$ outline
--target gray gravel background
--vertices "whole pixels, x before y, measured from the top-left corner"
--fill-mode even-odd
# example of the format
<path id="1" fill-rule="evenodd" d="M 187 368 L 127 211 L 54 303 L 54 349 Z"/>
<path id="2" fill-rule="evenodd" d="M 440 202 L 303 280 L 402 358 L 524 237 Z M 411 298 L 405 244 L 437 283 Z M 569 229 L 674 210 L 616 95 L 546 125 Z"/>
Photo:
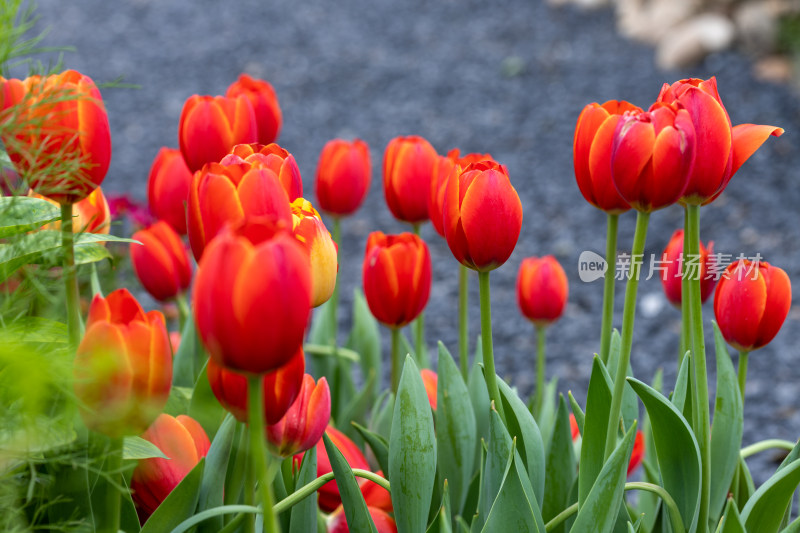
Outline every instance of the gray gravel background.
<path id="1" fill-rule="evenodd" d="M 573 176 L 571 144 L 576 119 L 584 104 L 624 98 L 646 108 L 656 97 L 662 83 L 689 76 L 717 76 L 722 97 L 734 123 L 753 122 L 783 126 L 787 134 L 771 140 L 744 166 L 718 201 L 702 210 L 702 239 L 714 241 L 717 252 L 762 256 L 800 281 L 800 234 L 798 230 L 800 101 L 789 88 L 755 81 L 748 58 L 734 52 L 714 55 L 692 71 L 660 72 L 654 68 L 652 50 L 616 36 L 611 11 L 584 12 L 571 8 L 554 8 L 535 0 L 476 1 L 302 0 L 297 2 L 184 0 L 74 1 L 40 0 L 40 28 L 51 27 L 45 44 L 75 46 L 64 62 L 102 83 L 121 78 L 141 89 L 107 89 L 103 92 L 112 128 L 114 155 L 104 189 L 145 199 L 148 167 L 160 146 L 177 146 L 177 125 L 183 101 L 192 94 L 220 94 L 243 71 L 270 81 L 277 91 L 285 120 L 279 143 L 296 155 L 308 197 L 313 198 L 313 181 L 319 149 L 331 138 L 359 136 L 371 145 L 374 179 L 368 200 L 356 216 L 345 221 L 340 273 L 345 304 L 360 281 L 360 263 L 367 234 L 375 229 L 396 233 L 407 229 L 391 217 L 382 196 L 381 162 L 384 146 L 396 135 L 420 134 L 430 140 L 441 154 L 456 146 L 467 152 L 488 152 L 507 166 L 524 208 L 523 234 L 511 260 L 492 275 L 497 368 L 527 395 L 533 386 L 534 329 L 518 314 L 515 298 L 515 279 L 520 261 L 526 256 L 553 254 L 563 263 L 571 282 L 568 311 L 548 333 L 548 375 L 560 375 L 559 391 L 571 390 L 583 402 L 594 351 L 598 349 L 602 283 L 583 284 L 578 278 L 577 259 L 582 250 L 604 251 L 605 218 L 581 198 Z M 796 299 L 787 321 L 774 343 L 750 357 L 744 444 L 770 437 L 795 440 L 800 434 L 800 412 L 798 408 L 800 313 Z M 637 376 L 648 382 L 658 367 L 664 368 L 666 384 L 674 381 L 680 314 L 667 303 L 658 280 L 641 282 L 632 363 Z M 429 225 L 423 229 L 434 263 L 434 285 L 427 311 L 427 337 L 432 348 L 437 338 L 456 350 L 457 291 L 454 261 L 447 247 Z M 682 224 L 682 209 L 675 206 L 652 215 L 646 253 L 660 254 L 673 230 Z M 635 215 L 621 216 L 620 250 L 630 250 Z M 477 278 L 472 279 L 472 332 L 478 332 Z M 772 467 L 765 456 L 754 461 L 758 483 Z M 623 285 L 619 284 L 617 311 L 621 313 Z M 712 306 L 705 306 L 709 338 Z"/>

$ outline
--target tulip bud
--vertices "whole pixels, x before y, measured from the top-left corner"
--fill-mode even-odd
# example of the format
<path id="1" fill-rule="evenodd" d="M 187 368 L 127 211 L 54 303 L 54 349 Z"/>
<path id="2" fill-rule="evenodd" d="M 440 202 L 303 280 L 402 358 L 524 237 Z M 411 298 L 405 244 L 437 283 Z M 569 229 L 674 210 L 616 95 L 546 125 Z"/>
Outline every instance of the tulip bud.
<path id="1" fill-rule="evenodd" d="M 176 418 L 166 414 L 160 414 L 153 424 L 143 433 L 142 438 L 157 446 L 169 459 L 159 458 L 151 458 L 139 460 L 131 478 L 132 497 L 142 523 L 144 523 L 172 491 L 208 452 L 211 443 L 201 425 L 193 419 L 185 415 L 180 415 Z"/>
<path id="2" fill-rule="evenodd" d="M 435 372 L 424 367 L 420 372 L 427 396 L 432 409 L 435 411 L 437 408 L 437 397 L 438 377 Z"/>
<path id="3" fill-rule="evenodd" d="M 100 187 L 97 187 L 86 197 L 73 204 L 73 224 L 72 228 L 74 233 L 85 233 L 108 234 L 110 229 L 111 215 L 109 205 Z M 36 193 L 30 189 L 28 196 L 45 200 L 55 205 L 60 205 L 54 200 Z M 60 230 L 61 226 L 61 221 L 55 221 L 42 227 L 42 229 Z"/>
<path id="4" fill-rule="evenodd" d="M 362 272 L 365 297 L 372 313 L 378 321 L 390 327 L 399 328 L 411 322 L 422 312 L 429 298 L 431 283 L 431 262 L 428 247 L 422 239 L 410 233 L 405 233 L 398 235 L 386 235 L 381 232 L 372 232 L 368 238 Z"/>
<path id="5" fill-rule="evenodd" d="M 312 376 L 305 374 L 300 393 L 284 415 L 277 423 L 267 426 L 267 438 L 275 454 L 281 457 L 289 457 L 307 450 L 315 446 L 320 440 L 330 420 L 331 408 L 330 390 L 326 379 L 322 377 L 316 385 Z"/>
<path id="6" fill-rule="evenodd" d="M 518 305 L 523 315 L 537 326 L 546 327 L 558 319 L 561 315 L 566 305 L 568 293 L 568 280 L 562 267 L 553 256 L 546 256 L 542 258 L 530 257 L 523 260 L 518 273 L 517 286 Z"/>
<path id="7" fill-rule="evenodd" d="M 714 303 L 715 316 L 723 336 L 730 345 L 740 351 L 750 351 L 763 347 L 775 337 L 787 316 L 791 305 L 791 286 L 789 278 L 783 270 L 764 261 L 752 262 L 748 260 L 740 260 L 729 265 L 718 283 Z"/>
<path id="8" fill-rule="evenodd" d="M 363 141 L 356 139 L 351 142 L 340 139 L 334 139 L 325 144 L 321 152 L 316 173 L 315 188 L 317 198 L 320 209 L 335 216 L 345 216 L 352 215 L 361 205 L 369 192 L 371 177 L 371 165 L 368 145 Z"/>
<path id="9" fill-rule="evenodd" d="M 299 169 L 293 155 L 276 143 L 266 145 L 258 144 L 243 144 L 235 146 L 229 155 L 222 159 L 221 164 L 231 164 L 245 162 L 250 164 L 255 168 L 266 168 L 274 172 L 287 194 L 290 202 L 303 196 L 303 185 Z"/>
<path id="10" fill-rule="evenodd" d="M 182 156 L 180 150 L 162 147 L 156 156 L 152 164 L 148 180 L 148 201 L 151 212 L 159 219 L 165 221 L 179 234 L 184 236 L 187 232 L 186 212 L 190 188 L 192 181 L 192 175 Z"/>
<path id="11" fill-rule="evenodd" d="M 187 290 L 191 282 L 191 265 L 186 247 L 178 234 L 165 221 L 160 221 L 144 230 L 140 230 L 133 234 L 132 238 L 143 244 L 131 244 L 130 250 L 131 260 L 137 277 L 148 292 L 157 300 L 162 301 L 171 300 L 181 293 Z"/>
<path id="12" fill-rule="evenodd" d="M 641 430 L 637 430 L 635 437 L 634 444 L 632 452 L 627 469 L 627 476 L 629 476 L 641 465 L 645 452 L 645 441 L 643 432 Z"/>
<path id="13" fill-rule="evenodd" d="M 127 289 L 118 289 L 104 298 L 98 295 L 92 301 L 86 326 L 86 332 L 77 350 L 74 362 L 74 390 L 79 401 L 81 417 L 88 428 L 114 438 L 142 433 L 163 409 L 171 390 L 172 372 L 172 354 L 163 316 L 158 310 L 145 313 Z"/>
<path id="14" fill-rule="evenodd" d="M 397 533 L 398 530 L 394 520 L 387 512 L 375 507 L 368 506 L 367 509 L 378 533 Z M 339 506 L 331 515 L 327 527 L 328 533 L 349 533 L 349 529 L 343 507 Z"/>
<path id="15" fill-rule="evenodd" d="M 310 203 L 302 198 L 299 198 L 292 203 L 293 235 L 302 243 L 309 253 L 312 277 L 312 307 L 317 307 L 330 299 L 335 289 L 338 270 L 338 248 L 321 219 L 319 214 Z"/>
<path id="16" fill-rule="evenodd" d="M 394 217 L 402 221 L 414 224 L 423 222 L 429 218 L 428 209 L 428 200 L 431 178 L 438 154 L 428 141 L 418 136 L 396 137 L 390 141 L 385 150 L 383 162 L 384 192 L 387 204 Z"/>
<path id="17" fill-rule="evenodd" d="M 716 282 L 713 275 L 709 275 L 709 267 L 714 264 L 713 243 L 709 243 L 708 249 L 701 241 L 699 258 L 684 258 L 683 253 L 684 232 L 680 229 L 675 231 L 662 255 L 662 262 L 665 268 L 662 272 L 662 285 L 668 300 L 675 306 L 680 307 L 682 299 L 682 288 L 683 264 L 687 263 L 687 276 L 691 279 L 700 279 L 701 299 L 703 303 L 708 299 L 713 292 Z"/>
<path id="18" fill-rule="evenodd" d="M 275 91 L 272 85 L 265 80 L 255 79 L 244 73 L 227 88 L 226 97 L 233 98 L 242 95 L 248 98 L 253 108 L 257 126 L 257 142 L 263 144 L 273 143 L 278 137 L 282 123 L 282 114 Z"/>

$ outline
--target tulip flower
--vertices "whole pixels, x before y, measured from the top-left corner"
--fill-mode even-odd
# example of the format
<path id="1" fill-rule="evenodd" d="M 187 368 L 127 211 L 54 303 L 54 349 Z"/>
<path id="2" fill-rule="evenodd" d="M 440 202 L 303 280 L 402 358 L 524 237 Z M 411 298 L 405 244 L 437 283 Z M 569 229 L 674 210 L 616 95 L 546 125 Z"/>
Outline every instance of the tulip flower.
<path id="1" fill-rule="evenodd" d="M 568 291 L 568 280 L 562 267 L 553 256 L 546 256 L 542 258 L 532 257 L 524 259 L 520 266 L 517 281 L 517 289 L 518 303 L 523 315 L 537 326 L 544 327 L 548 326 L 558 319 L 562 314 L 567 301 Z"/>
<path id="2" fill-rule="evenodd" d="M 321 152 L 316 172 L 315 189 L 317 199 L 320 209 L 336 217 L 352 215 L 361 205 L 369 192 L 371 177 L 371 165 L 368 145 L 360 139 L 356 139 L 351 142 L 340 139 L 334 139 L 326 143 Z"/>
<path id="3" fill-rule="evenodd" d="M 165 221 L 179 234 L 184 236 L 187 232 L 186 207 L 188 202 L 189 192 L 192 181 L 192 174 L 184 160 L 180 150 L 162 147 L 156 156 L 151 167 L 148 180 L 148 201 L 151 212 L 159 219 Z"/>
<path id="4" fill-rule="evenodd" d="M 2 141 L 11 161 L 33 190 L 62 204 L 74 203 L 88 196 L 105 178 L 111 159 L 111 141 L 109 123 L 100 93 L 92 79 L 74 70 L 67 70 L 62 73 L 48 76 L 31 76 L 24 80 L 0 78 L 0 122 L 3 132 Z"/>
<path id="5" fill-rule="evenodd" d="M 190 171 L 195 172 L 201 169 L 205 164 L 220 161 L 235 145 L 256 142 L 258 134 L 256 118 L 251 102 L 245 95 L 234 97 L 192 95 L 186 100 L 181 113 L 178 133 L 180 149 Z"/>
<path id="6" fill-rule="evenodd" d="M 157 446 L 169 459 L 157 457 L 139 460 L 131 478 L 131 495 L 143 524 L 172 491 L 209 451 L 210 443 L 208 437 L 200 424 L 189 416 L 181 415 L 174 417 L 167 414 L 161 414 L 141 437 Z"/>
<path id="7" fill-rule="evenodd" d="M 74 362 L 74 389 L 79 402 L 81 417 L 88 428 L 114 438 L 141 433 L 150 425 L 165 405 L 171 389 L 172 373 L 172 354 L 163 316 L 159 311 L 145 312 L 127 289 L 119 289 L 104 297 L 96 295 L 90 306 L 85 335 L 78 347 Z"/>
<path id="8" fill-rule="evenodd" d="M 444 221 L 443 204 L 447 185 L 452 176 L 456 176 L 460 173 L 461 169 L 459 162 L 459 149 L 453 149 L 445 156 L 437 156 L 430 182 L 430 193 L 428 197 L 428 209 L 429 217 L 435 230 L 443 237 L 445 236 L 444 229 Z"/>
<path id="9" fill-rule="evenodd" d="M 643 432 L 639 430 L 637 430 L 634 441 L 634 445 L 627 469 L 627 476 L 630 476 L 641 464 L 645 454 L 645 440 Z"/>
<path id="10" fill-rule="evenodd" d="M 110 229 L 111 215 L 109 205 L 100 187 L 97 187 L 86 197 L 73 204 L 73 213 L 74 215 L 72 227 L 73 233 L 85 233 L 108 234 Z M 28 196 L 46 200 L 55 205 L 59 205 L 55 200 L 36 193 L 32 190 L 28 192 Z M 61 221 L 56 221 L 42 227 L 45 229 L 59 230 L 61 227 Z"/>
<path id="11" fill-rule="evenodd" d="M 713 243 L 709 243 L 708 249 L 701 241 L 700 246 L 700 254 L 698 258 L 683 257 L 684 230 L 678 229 L 673 234 L 662 255 L 662 285 L 667 299 L 675 306 L 681 308 L 682 290 L 683 264 L 687 264 L 687 274 L 689 278 L 699 277 L 701 289 L 701 301 L 705 302 L 714 291 L 716 280 L 709 272 L 711 266 L 714 262 L 713 249 Z"/>
<path id="12" fill-rule="evenodd" d="M 335 288 L 338 270 L 338 248 L 321 219 L 319 214 L 310 203 L 301 197 L 291 203 L 293 227 L 292 231 L 298 241 L 302 243 L 309 253 L 312 278 L 312 307 L 317 307 L 330 299 Z"/>
<path id="13" fill-rule="evenodd" d="M 211 163 L 195 174 L 190 188 L 187 218 L 189 239 L 195 259 L 199 261 L 207 244 L 219 233 L 226 224 L 241 224 L 246 217 L 257 216 L 273 217 L 291 227 L 291 210 L 288 196 L 276 173 L 268 168 L 260 161 L 246 160 L 234 154 L 225 157 L 221 163 Z"/>
<path id="14" fill-rule="evenodd" d="M 107 199 L 112 220 L 116 220 L 124 216 L 136 227 L 142 228 L 153 224 L 155 220 L 152 214 L 146 205 L 137 201 L 127 194 L 120 194 L 116 195 L 110 195 Z"/>
<path id="15" fill-rule="evenodd" d="M 305 374 L 303 378 L 303 384 L 297 397 L 284 415 L 277 423 L 270 425 L 266 428 L 267 438 L 271 445 L 275 454 L 281 457 L 289 457 L 307 450 L 315 446 L 320 440 L 330 420 L 331 408 L 331 399 L 329 386 L 325 377 L 320 378 L 316 385 L 312 376 Z"/>
<path id="16" fill-rule="evenodd" d="M 437 397 L 438 375 L 433 371 L 429 369 L 423 368 L 420 372 L 427 396 L 432 409 L 435 411 L 437 408 Z"/>
<path id="17" fill-rule="evenodd" d="M 571 436 L 573 442 L 577 440 L 577 438 L 581 436 L 580 429 L 578 425 L 574 414 L 570 412 L 569 417 Z"/>
<path id="18" fill-rule="evenodd" d="M 287 194 L 290 201 L 294 201 L 303 195 L 303 185 L 299 169 L 293 155 L 278 145 L 273 143 L 268 145 L 256 144 L 244 144 L 235 146 L 229 155 L 224 158 L 221 162 L 225 164 L 241 163 L 243 160 L 257 168 L 267 168 L 273 171 L 278 177 L 280 182 Z"/>
<path id="19" fill-rule="evenodd" d="M 695 78 L 679 80 L 671 85 L 664 84 L 658 98 L 657 102 L 677 103 L 688 112 L 698 132 L 703 131 L 696 138 L 696 153 L 703 155 L 697 157 L 689 179 L 688 185 L 681 198 L 681 203 L 697 205 L 709 203 L 721 194 L 737 170 L 770 136 L 779 136 L 783 134 L 784 129 L 772 126 L 749 124 L 742 124 L 732 127 L 731 121 L 719 95 L 716 77 L 705 80 Z"/>
<path id="20" fill-rule="evenodd" d="M 384 191 L 387 204 L 393 216 L 399 220 L 413 224 L 418 224 L 428 219 L 428 200 L 431 178 L 438 154 L 428 141 L 418 136 L 396 137 L 389 142 L 384 153 L 383 165 Z"/>
<path id="21" fill-rule="evenodd" d="M 257 127 L 257 142 L 263 144 L 273 143 L 278 137 L 282 123 L 282 114 L 275 91 L 272 85 L 267 81 L 253 78 L 246 74 L 241 74 L 237 80 L 228 87 L 225 95 L 229 98 L 234 98 L 242 95 L 248 98 L 253 108 Z"/>
<path id="22" fill-rule="evenodd" d="M 262 378 L 263 402 L 265 414 L 265 420 L 267 424 L 274 424 L 278 423 L 299 395 L 302 387 L 305 367 L 305 357 L 301 348 L 286 364 L 271 372 L 265 373 Z M 209 359 L 206 369 L 206 373 L 212 391 L 221 405 L 239 421 L 246 423 L 248 414 L 247 379 L 244 375 L 224 368 L 216 363 L 213 359 Z"/>
<path id="23" fill-rule="evenodd" d="M 308 254 L 301 244 L 278 223 L 264 218 L 252 218 L 237 227 L 229 227 L 214 239 L 206 250 L 199 264 L 194 289 L 194 308 L 197 330 L 211 357 L 219 364 L 229 369 L 256 375 L 272 371 L 286 364 L 301 347 L 310 312 L 312 282 Z"/>
<path id="24" fill-rule="evenodd" d="M 394 520 L 388 513 L 378 508 L 368 506 L 367 509 L 378 533 L 397 533 L 398 530 Z M 328 533 L 349 533 L 349 529 L 344 511 L 341 505 L 331 515 L 327 527 Z"/>
<path id="25" fill-rule="evenodd" d="M 133 234 L 132 238 L 143 244 L 131 244 L 130 249 L 131 260 L 137 277 L 145 288 L 156 300 L 164 301 L 173 299 L 188 289 L 191 282 L 191 266 L 189 256 L 184 243 L 172 227 L 166 221 L 160 221 L 146 229 L 140 230 Z"/>

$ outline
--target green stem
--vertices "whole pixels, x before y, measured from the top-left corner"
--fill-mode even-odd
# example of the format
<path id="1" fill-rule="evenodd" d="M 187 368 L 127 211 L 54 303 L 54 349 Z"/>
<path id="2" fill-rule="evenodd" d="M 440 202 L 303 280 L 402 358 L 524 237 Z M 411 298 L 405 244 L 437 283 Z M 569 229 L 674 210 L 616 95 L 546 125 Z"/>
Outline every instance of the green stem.
<path id="1" fill-rule="evenodd" d="M 649 213 L 638 212 L 631 255 L 631 269 L 626 288 L 623 313 L 622 340 L 619 360 L 616 368 L 610 413 L 605 444 L 605 461 L 609 458 L 616 446 L 624 387 L 631 354 L 636 303 L 642 256 L 645 244 L 649 217 Z"/>
<path id="2" fill-rule="evenodd" d="M 391 330 L 391 382 L 392 392 L 396 394 L 399 384 L 400 375 L 402 370 L 402 363 L 400 353 L 400 329 L 392 327 Z"/>
<path id="3" fill-rule="evenodd" d="M 176 303 L 178 308 L 179 314 L 179 329 L 181 332 L 184 330 L 184 326 L 187 320 L 191 315 L 190 307 L 188 305 L 185 292 L 180 292 L 176 297 Z"/>
<path id="4" fill-rule="evenodd" d="M 562 523 L 567 519 L 578 511 L 578 503 L 574 503 L 565 509 L 560 513 L 550 520 L 545 526 L 545 531 L 551 531 Z"/>
<path id="5" fill-rule="evenodd" d="M 540 416 L 544 400 L 544 394 L 546 378 L 545 373 L 546 360 L 545 349 L 545 334 L 546 328 L 541 326 L 536 326 L 537 348 L 536 381 L 535 412 L 535 419 Z"/>
<path id="6" fill-rule="evenodd" d="M 116 439 L 110 439 L 110 445 L 107 451 L 104 467 L 105 473 L 111 481 L 110 486 L 106 487 L 104 494 L 102 495 L 104 512 L 97 515 L 98 521 L 94 530 L 98 533 L 117 533 L 119 529 L 120 519 L 121 502 L 120 493 L 117 487 L 122 485 L 121 472 L 123 440 L 121 437 Z"/>
<path id="7" fill-rule="evenodd" d="M 272 490 L 268 470 L 268 460 L 264 440 L 265 428 L 264 430 L 263 383 L 262 376 L 252 375 L 248 377 L 248 422 L 250 437 L 250 451 L 254 468 L 258 481 L 263 512 L 264 528 L 265 533 L 278 533 L 280 529 L 272 506 Z"/>
<path id="8" fill-rule="evenodd" d="M 685 260 L 688 256 L 686 251 L 688 248 L 688 232 L 684 230 L 683 253 L 683 258 L 681 264 L 681 314 L 682 318 L 681 343 L 678 364 L 678 372 L 679 370 L 687 351 L 691 349 L 691 313 L 689 297 L 689 279 L 686 273 Z M 688 215 L 688 209 L 684 209 L 684 227 L 685 229 L 689 226 Z"/>
<path id="9" fill-rule="evenodd" d="M 746 459 L 755 454 L 771 449 L 780 449 L 790 451 L 796 446 L 796 443 L 787 440 L 777 439 L 767 439 L 753 444 L 741 449 L 740 452 L 740 456 L 742 459 Z"/>
<path id="10" fill-rule="evenodd" d="M 469 367 L 469 336 L 468 332 L 469 326 L 468 299 L 468 292 L 469 270 L 466 266 L 459 264 L 459 357 L 460 369 L 465 383 L 468 379 Z"/>
<path id="11" fill-rule="evenodd" d="M 700 291 L 701 276 L 698 268 L 697 275 L 688 280 L 692 350 L 695 373 L 695 395 L 693 428 L 700 448 L 702 473 L 701 480 L 701 496 L 698 523 L 700 533 L 707 530 L 710 495 L 710 417 L 708 383 L 702 313 L 701 289 Z M 684 250 L 686 259 L 699 257 L 700 250 L 699 223 L 699 205 L 686 205 L 687 224 L 685 231 L 688 236 Z"/>
<path id="12" fill-rule="evenodd" d="M 618 228 L 618 221 L 619 215 L 615 214 L 607 214 L 606 262 L 608 268 L 604 277 L 603 309 L 601 329 L 601 344 L 600 355 L 602 363 L 607 364 L 609 355 L 611 337 L 613 326 L 615 283 L 614 267 L 616 263 Z"/>
<path id="13" fill-rule="evenodd" d="M 490 399 L 495 404 L 495 408 L 500 416 L 505 421 L 504 411 L 497 382 L 493 350 L 491 311 L 490 284 L 490 272 L 479 272 L 479 284 L 481 327 L 482 353 L 485 370 L 485 378 Z"/>
<path id="14" fill-rule="evenodd" d="M 79 290 L 75 266 L 73 220 L 73 203 L 61 204 L 61 222 L 63 261 L 63 274 L 65 286 L 67 317 L 68 336 L 71 348 L 76 349 L 80 341 L 80 323 Z"/>
<path id="15" fill-rule="evenodd" d="M 416 361 L 420 368 L 426 368 L 430 367 L 427 355 L 427 349 L 425 343 L 425 338 L 424 309 L 414 322 L 413 328 L 415 333 L 415 343 Z M 418 238 L 420 235 L 420 224 L 413 224 L 413 232 Z"/>
<path id="16" fill-rule="evenodd" d="M 306 354 L 311 354 L 325 356 L 339 357 L 356 363 L 360 362 L 360 356 L 357 351 L 342 347 L 319 345 L 320 344 L 305 343 L 303 349 Z"/>
<path id="17" fill-rule="evenodd" d="M 745 398 L 745 392 L 748 362 L 749 351 L 745 350 L 741 350 L 739 355 L 738 370 L 738 383 L 739 385 L 742 403 L 744 406 Z"/>

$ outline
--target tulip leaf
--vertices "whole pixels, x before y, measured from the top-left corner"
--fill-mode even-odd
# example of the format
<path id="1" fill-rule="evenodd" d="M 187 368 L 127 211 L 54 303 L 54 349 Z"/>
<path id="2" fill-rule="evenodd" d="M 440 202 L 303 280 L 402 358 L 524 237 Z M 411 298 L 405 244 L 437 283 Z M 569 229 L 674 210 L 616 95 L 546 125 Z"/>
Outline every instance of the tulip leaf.
<path id="1" fill-rule="evenodd" d="M 671 398 L 671 402 L 683 415 L 687 422 L 691 424 L 692 419 L 693 399 L 694 396 L 691 379 L 692 357 L 688 352 L 683 358 L 676 380 L 675 386 Z"/>
<path id="2" fill-rule="evenodd" d="M 442 502 L 433 520 L 425 533 L 452 533 L 451 507 L 450 506 L 449 487 L 448 483 L 445 479 L 442 492 Z"/>
<path id="3" fill-rule="evenodd" d="M 379 378 L 383 375 L 380 333 L 378 323 L 370 311 L 363 294 L 359 289 L 355 289 L 353 297 L 352 322 L 353 324 L 347 341 L 344 345 L 360 355 L 360 364 L 363 376 L 368 380 L 373 375 L 377 376 L 368 397 L 374 400 L 380 393 L 381 386 Z"/>
<path id="4" fill-rule="evenodd" d="M 690 532 L 696 529 L 700 502 L 700 480 L 701 472 L 699 448 L 695 437 L 687 421 L 674 405 L 661 394 L 647 385 L 630 377 L 629 382 L 636 393 L 641 398 L 650 419 L 655 447 L 662 479 L 662 485 L 674 499 L 680 512 L 683 523 Z"/>
<path id="5" fill-rule="evenodd" d="M 637 425 L 635 421 L 617 446 L 596 477 L 595 481 L 583 503 L 579 508 L 578 514 L 570 531 L 578 533 L 589 531 L 601 533 L 610 533 L 617 522 L 623 499 L 628 464 L 633 446 Z"/>
<path id="6" fill-rule="evenodd" d="M 717 383 L 713 422 L 711 429 L 711 448 L 710 507 L 709 511 L 712 518 L 720 515 L 724 507 L 728 491 L 737 469 L 743 430 L 743 406 L 738 383 L 737 375 L 730 358 L 726 343 L 717 325 L 714 321 L 713 325 L 716 350 Z"/>
<path id="7" fill-rule="evenodd" d="M 205 352 L 198 336 L 195 324 L 194 317 L 190 316 L 186 322 L 181 332 L 181 341 L 177 350 L 174 354 L 173 361 L 173 383 L 176 386 L 187 387 L 193 387 L 197 380 L 199 370 L 207 359 Z"/>
<path id="8" fill-rule="evenodd" d="M 568 410 L 564 396 L 559 394 L 559 403 L 551 440 L 547 448 L 546 459 L 545 489 L 542 515 L 545 521 L 551 520 L 569 505 L 570 492 L 576 475 L 576 462 L 572 442 Z M 555 528 L 551 532 L 564 531 L 564 523 Z"/>
<path id="9" fill-rule="evenodd" d="M 26 316 L 12 322 L 6 322 L 2 329 L 2 337 L 0 339 L 4 344 L 8 338 L 16 342 L 38 344 L 51 343 L 66 344 L 68 340 L 67 326 L 64 323 L 40 317 Z"/>
<path id="10" fill-rule="evenodd" d="M 583 428 L 578 485 L 579 489 L 578 496 L 579 506 L 584 503 L 595 483 L 595 480 L 602 469 L 605 457 L 605 445 L 608 422 L 610 414 L 611 392 L 611 380 L 599 356 L 595 355 L 593 359 L 592 371 L 587 393 L 586 410 L 586 416 Z"/>
<path id="11" fill-rule="evenodd" d="M 351 423 L 355 421 L 363 421 L 371 403 L 373 401 L 372 394 L 377 376 L 373 373 L 367 379 L 363 387 L 359 393 L 351 396 L 351 400 L 344 406 L 340 415 L 336 420 L 337 426 L 341 428 L 343 433 L 352 439 L 358 439 L 358 433 Z"/>
<path id="12" fill-rule="evenodd" d="M 198 463 L 172 491 L 149 518 L 141 529 L 141 533 L 158 533 L 170 531 L 186 519 L 193 515 L 197 506 L 199 495 L 199 490 L 205 466 L 205 458 L 201 458 Z"/>
<path id="13" fill-rule="evenodd" d="M 540 430 L 543 442 L 546 446 L 551 440 L 555 422 L 556 410 L 556 393 L 558 381 L 558 377 L 554 376 L 547 384 L 545 390 L 542 408 L 538 414 L 534 413 L 532 402 L 535 401 L 535 396 L 531 397 L 529 409 L 534 415 L 538 426 Z"/>
<path id="14" fill-rule="evenodd" d="M 46 224 L 61 219 L 61 210 L 59 206 L 43 199 L 24 196 L 0 196 L 0 239 L 35 230 Z"/>
<path id="15" fill-rule="evenodd" d="M 323 434 L 324 443 L 341 497 L 345 515 L 349 530 L 353 533 L 378 533 L 370 515 L 362 494 L 351 469 L 343 455 L 327 435 Z"/>
<path id="16" fill-rule="evenodd" d="M 388 476 L 389 459 L 388 442 L 384 437 L 366 428 L 355 422 L 351 422 L 352 426 L 357 430 L 364 440 L 370 447 L 378 463 L 379 468 Z"/>
<path id="17" fill-rule="evenodd" d="M 476 351 L 474 361 L 469 373 L 467 383 L 476 423 L 476 438 L 478 443 L 482 440 L 488 440 L 489 432 L 489 411 L 490 401 L 488 391 L 481 367 L 482 363 L 482 353 L 480 336 L 476 342 Z M 473 467 L 473 471 L 479 470 L 481 463 L 481 446 L 477 445 L 475 448 Z"/>
<path id="18" fill-rule="evenodd" d="M 123 459 L 130 460 L 138 460 L 152 458 L 172 459 L 167 456 L 154 444 L 138 436 L 129 436 L 124 438 L 123 443 Z"/>
<path id="19" fill-rule="evenodd" d="M 223 494 L 224 484 L 234 438 L 236 426 L 236 421 L 232 414 L 228 414 L 216 434 L 205 457 L 206 464 L 199 492 L 198 511 L 202 511 L 224 505 Z M 218 532 L 223 526 L 221 517 L 217 517 L 204 522 L 199 526 L 199 531 Z"/>
<path id="20" fill-rule="evenodd" d="M 289 533 L 306 533 L 315 530 L 317 523 L 317 492 L 315 491 L 308 496 L 293 506 L 291 512 Z M 317 462 L 316 445 L 304 453 L 302 462 L 298 473 L 295 480 L 295 490 L 299 490 L 302 487 L 312 482 L 316 478 L 317 468 Z"/>
<path id="21" fill-rule="evenodd" d="M 389 392 L 386 396 L 385 402 L 380 402 L 375 406 L 383 404 L 371 423 L 371 426 L 375 432 L 385 437 L 388 443 L 391 436 L 392 422 L 393 412 L 394 414 L 395 396 L 393 393 Z"/>
<path id="22" fill-rule="evenodd" d="M 800 460 L 796 460 L 778 471 L 763 484 L 750 498 L 742 510 L 741 517 L 748 531 L 757 531 L 761 533 L 769 533 L 778 531 L 785 512 L 797 487 L 800 483 Z"/>
<path id="23" fill-rule="evenodd" d="M 437 409 L 435 414 L 438 461 L 438 470 L 442 481 L 447 480 L 452 505 L 459 513 L 463 507 L 473 470 L 475 451 L 478 445 L 475 415 L 471 404 L 469 391 L 451 355 L 441 341 L 438 346 L 439 351 L 438 360 Z"/>
<path id="24" fill-rule="evenodd" d="M 217 400 L 211 388 L 206 371 L 207 361 L 203 366 L 195 383 L 189 407 L 188 415 L 200 423 L 210 439 L 214 439 L 217 431 L 226 415 L 226 411 L 222 407 Z"/>
<path id="25" fill-rule="evenodd" d="M 727 500 L 727 504 L 725 507 L 723 516 L 717 529 L 717 533 L 747 533 L 737 508 L 735 501 L 732 498 Z"/>
<path id="26" fill-rule="evenodd" d="M 140 533 L 141 527 L 136 509 L 132 499 L 131 493 L 124 475 L 120 481 L 122 481 L 124 488 L 121 495 L 120 520 L 120 529 L 128 533 Z"/>
<path id="27" fill-rule="evenodd" d="M 626 382 L 623 391 L 621 410 L 624 428 L 629 428 L 632 423 L 639 418 L 638 405 L 637 399 L 635 394 L 628 383 Z M 608 362 L 605 366 L 610 376 L 615 376 L 618 362 L 620 357 L 621 349 L 621 338 L 618 330 L 615 329 L 612 333 Z M 626 376 L 633 377 L 632 368 L 629 362 L 626 371 Z"/>
<path id="28" fill-rule="evenodd" d="M 493 406 L 490 412 L 490 430 L 489 439 L 486 443 L 487 452 L 483 470 L 478 512 L 483 521 L 488 517 L 491 507 L 501 488 L 508 469 L 509 459 L 514 447 L 513 441 L 505 427 L 499 414 Z"/>
<path id="29" fill-rule="evenodd" d="M 571 391 L 568 391 L 568 397 L 573 416 L 575 417 L 576 424 L 578 428 L 579 433 L 582 437 L 584 431 L 585 419 L 585 413 L 582 409 L 577 401 L 573 396 Z"/>

